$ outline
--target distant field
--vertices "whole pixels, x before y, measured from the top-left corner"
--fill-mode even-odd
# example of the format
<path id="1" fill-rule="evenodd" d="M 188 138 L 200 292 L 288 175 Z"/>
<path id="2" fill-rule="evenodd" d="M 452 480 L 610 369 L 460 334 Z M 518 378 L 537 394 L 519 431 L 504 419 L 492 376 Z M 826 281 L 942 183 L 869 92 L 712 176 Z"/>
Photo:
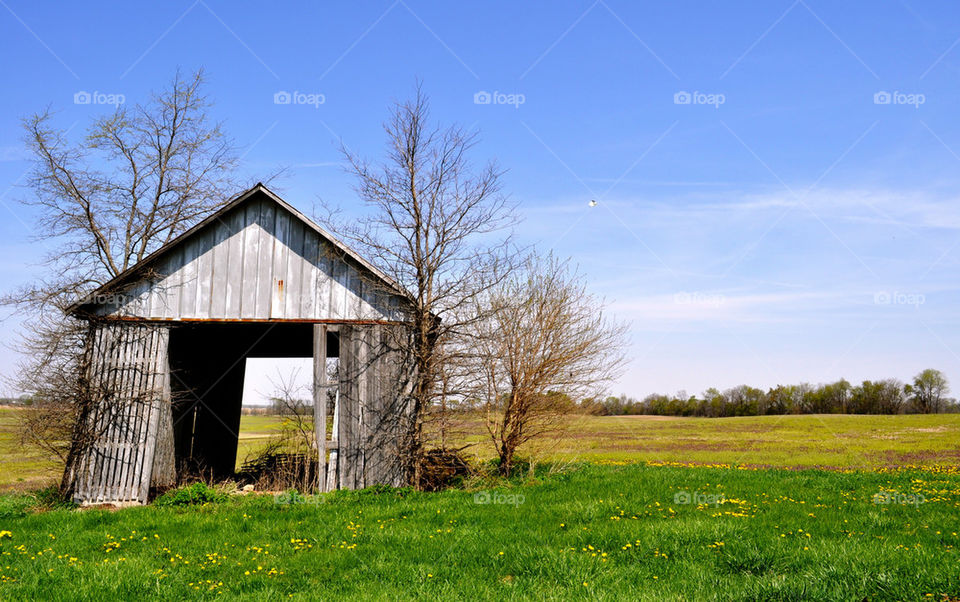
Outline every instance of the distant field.
<path id="1" fill-rule="evenodd" d="M 651 416 L 575 416 L 570 418 L 566 429 L 528 447 L 525 454 L 544 461 L 643 461 L 790 467 L 862 468 L 867 469 L 905 465 L 960 465 L 960 414 L 940 415 L 866 416 L 832 415 L 773 416 L 733 418 L 686 418 Z M 275 416 L 243 416 L 241 423 L 241 440 L 238 463 L 280 430 L 283 419 Z M 485 436 L 481 418 L 474 417 L 455 421 L 449 438 L 453 445 L 471 444 L 467 452 L 486 460 L 494 455 L 493 447 Z"/>
<path id="2" fill-rule="evenodd" d="M 647 416 L 571 416 L 566 431 L 549 437 L 525 450 L 524 454 L 541 461 L 681 462 L 703 464 L 731 464 L 759 466 L 871 469 L 904 465 L 917 466 L 947 465 L 960 466 L 960 415 L 861 416 L 826 415 L 729 418 L 680 418 Z M 59 476 L 56 465 L 21 447 L 15 433 L 16 410 L 0 408 L 0 489 L 26 488 L 52 482 Z M 237 464 L 241 463 L 281 430 L 283 419 L 275 416 L 246 415 L 242 417 Z M 466 451 L 482 459 L 491 458 L 494 450 L 485 438 L 479 416 L 457 421 L 449 438 L 457 445 L 472 444 Z"/>
<path id="3" fill-rule="evenodd" d="M 940 464 L 960 465 L 960 414 L 945 415 L 862 416 L 840 415 L 800 415 L 729 418 L 684 418 L 649 416 L 573 417 L 566 430 L 532 446 L 526 453 L 547 460 L 692 462 L 702 464 L 728 464 L 787 467 L 872 468 L 905 465 L 927 466 Z M 482 423 L 475 419 L 459 423 L 460 440 L 477 444 L 472 450 L 483 458 L 493 454 L 492 448 L 482 435 Z"/>
<path id="4" fill-rule="evenodd" d="M 252 415 L 242 415 L 237 456 L 238 469 L 245 459 L 253 455 L 267 443 L 270 438 L 278 434 L 283 428 L 284 418 L 276 416 Z"/>
<path id="5" fill-rule="evenodd" d="M 0 490 L 27 490 L 39 488 L 55 482 L 59 479 L 60 468 L 57 464 L 38 451 L 22 445 L 18 431 L 18 409 L 0 407 Z"/>

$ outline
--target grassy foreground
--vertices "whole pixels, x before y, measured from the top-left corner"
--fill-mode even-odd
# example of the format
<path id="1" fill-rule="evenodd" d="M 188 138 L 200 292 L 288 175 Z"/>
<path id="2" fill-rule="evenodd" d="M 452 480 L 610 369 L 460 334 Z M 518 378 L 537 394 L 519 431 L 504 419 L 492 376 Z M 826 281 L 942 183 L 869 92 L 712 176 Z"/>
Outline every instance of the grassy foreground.
<path id="1" fill-rule="evenodd" d="M 526 485 L 433 494 L 396 491 L 339 492 L 320 498 L 250 494 L 232 496 L 226 502 L 204 506 L 30 512 L 28 496 L 0 496 L 0 599 L 106 599 L 242 597 L 246 599 L 379 599 L 830 600 L 941 600 L 960 596 L 960 477 L 956 470 L 875 472 L 799 471 L 641 465 L 581 465 L 567 472 L 541 475 Z"/>

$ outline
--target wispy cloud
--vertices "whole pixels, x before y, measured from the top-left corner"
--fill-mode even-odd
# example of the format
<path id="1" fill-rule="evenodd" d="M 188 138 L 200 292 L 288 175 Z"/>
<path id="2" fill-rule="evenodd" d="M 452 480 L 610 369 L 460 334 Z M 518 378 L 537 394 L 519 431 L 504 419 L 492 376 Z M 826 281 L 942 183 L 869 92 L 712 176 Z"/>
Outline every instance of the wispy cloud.
<path id="1" fill-rule="evenodd" d="M 0 162 L 12 162 L 25 160 L 29 158 L 29 154 L 27 149 L 21 145 L 5 145 L 0 147 Z"/>

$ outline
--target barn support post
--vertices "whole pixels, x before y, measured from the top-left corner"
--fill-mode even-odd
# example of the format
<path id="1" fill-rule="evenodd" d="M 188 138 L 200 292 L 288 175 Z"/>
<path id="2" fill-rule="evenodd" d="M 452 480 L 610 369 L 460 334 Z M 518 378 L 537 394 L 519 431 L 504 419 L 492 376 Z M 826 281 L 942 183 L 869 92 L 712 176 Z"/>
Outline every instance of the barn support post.
<path id="1" fill-rule="evenodd" d="M 162 338 L 162 346 L 155 359 L 158 363 L 156 367 L 164 376 L 160 386 L 157 411 L 156 446 L 153 456 L 152 475 L 150 483 L 150 487 L 154 489 L 165 489 L 175 486 L 177 482 L 171 382 L 169 360 L 169 328 Z"/>
<path id="2" fill-rule="evenodd" d="M 343 324 L 340 328 L 340 343 L 338 425 L 337 439 L 338 443 L 338 480 L 337 487 L 341 489 L 356 489 L 358 484 L 359 448 L 357 438 L 359 427 L 359 404 L 356 327 Z"/>
<path id="3" fill-rule="evenodd" d="M 338 488 L 339 478 L 339 442 L 335 439 L 328 442 L 329 448 L 329 452 L 328 471 L 326 477 L 326 491 L 331 491 Z M 335 395 L 332 423 L 332 432 L 335 438 L 339 431 L 340 395 L 338 388 Z"/>
<path id="4" fill-rule="evenodd" d="M 327 479 L 327 373 L 326 369 L 327 351 L 327 326 L 323 324 L 316 324 L 313 328 L 313 389 L 315 442 L 318 455 L 317 483 L 318 491 L 322 492 L 326 491 Z"/>

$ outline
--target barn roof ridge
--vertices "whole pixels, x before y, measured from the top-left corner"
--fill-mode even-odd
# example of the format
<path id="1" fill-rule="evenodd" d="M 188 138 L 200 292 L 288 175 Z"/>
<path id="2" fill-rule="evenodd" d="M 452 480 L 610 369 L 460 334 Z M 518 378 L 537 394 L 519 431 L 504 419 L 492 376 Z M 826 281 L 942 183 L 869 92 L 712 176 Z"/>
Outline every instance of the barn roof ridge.
<path id="1" fill-rule="evenodd" d="M 261 193 L 309 227 L 343 253 L 389 287 L 394 292 L 413 303 L 413 296 L 394 279 L 385 273 L 335 236 L 301 212 L 268 188 L 261 182 L 257 182 L 254 186 L 234 197 L 221 207 L 151 253 L 146 257 L 87 294 L 66 308 L 65 313 L 76 314 L 82 307 L 92 304 L 97 297 L 109 292 L 124 283 L 156 261 L 172 249 L 184 242 L 225 214 L 252 198 L 257 193 Z"/>

